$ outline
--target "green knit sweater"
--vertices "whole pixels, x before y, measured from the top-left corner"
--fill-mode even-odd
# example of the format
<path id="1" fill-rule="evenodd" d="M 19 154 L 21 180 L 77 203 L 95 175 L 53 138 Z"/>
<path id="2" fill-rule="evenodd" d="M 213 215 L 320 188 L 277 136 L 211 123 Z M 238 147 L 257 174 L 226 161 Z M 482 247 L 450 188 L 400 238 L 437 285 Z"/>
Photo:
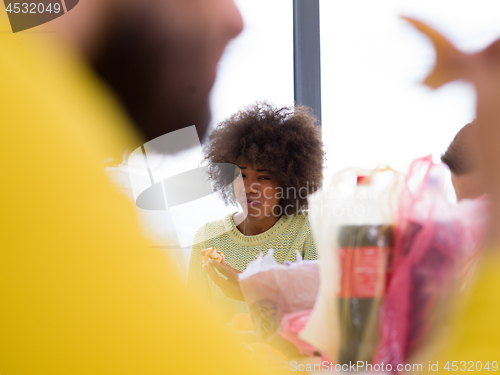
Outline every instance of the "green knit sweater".
<path id="1" fill-rule="evenodd" d="M 312 260 L 317 258 L 316 249 L 311 232 L 307 213 L 305 212 L 296 215 L 282 216 L 274 226 L 265 232 L 258 235 L 250 236 L 243 235 L 235 225 L 232 214 L 228 215 L 222 219 L 207 223 L 197 231 L 191 253 L 190 258 L 187 283 L 189 289 L 197 291 L 200 298 L 213 307 L 221 314 L 224 321 L 230 321 L 237 313 L 249 313 L 245 303 L 226 297 L 222 291 L 210 278 L 202 266 L 201 250 L 210 247 L 214 247 L 223 253 L 227 264 L 240 271 L 244 271 L 249 263 L 257 258 L 260 252 L 265 255 L 270 248 L 274 248 L 274 257 L 278 262 L 283 264 L 287 260 L 292 262 L 296 260 L 296 249 L 300 252 L 304 259 Z"/>

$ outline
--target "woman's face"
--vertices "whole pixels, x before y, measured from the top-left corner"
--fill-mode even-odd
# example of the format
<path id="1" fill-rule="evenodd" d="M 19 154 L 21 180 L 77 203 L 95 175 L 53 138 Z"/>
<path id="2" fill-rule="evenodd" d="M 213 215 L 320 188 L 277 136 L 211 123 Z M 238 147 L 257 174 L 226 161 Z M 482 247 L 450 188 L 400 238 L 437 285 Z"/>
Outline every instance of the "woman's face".
<path id="1" fill-rule="evenodd" d="M 282 192 L 278 181 L 270 171 L 263 169 L 255 168 L 249 164 L 238 164 L 238 168 L 235 169 L 235 175 L 242 178 L 235 178 L 234 185 L 235 195 L 249 220 L 256 221 L 266 218 L 274 214 L 279 216 L 280 207 L 279 206 Z"/>

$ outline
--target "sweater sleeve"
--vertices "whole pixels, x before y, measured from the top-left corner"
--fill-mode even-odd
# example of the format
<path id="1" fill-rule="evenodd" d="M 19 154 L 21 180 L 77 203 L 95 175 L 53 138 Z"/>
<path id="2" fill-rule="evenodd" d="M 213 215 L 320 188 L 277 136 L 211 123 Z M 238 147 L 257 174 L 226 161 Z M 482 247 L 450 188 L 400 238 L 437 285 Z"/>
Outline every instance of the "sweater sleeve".
<path id="1" fill-rule="evenodd" d="M 304 243 L 302 250 L 302 256 L 304 260 L 315 260 L 318 258 L 317 255 L 316 245 L 313 237 L 309 219 L 306 213 L 305 224 L 303 228 L 305 234 L 305 238 Z"/>
<path id="2" fill-rule="evenodd" d="M 317 259 L 317 255 L 316 246 L 311 232 L 309 227 L 309 231 L 306 238 L 304 242 L 304 245 L 302 251 L 302 255 L 304 260 L 315 260 Z"/>
<path id="3" fill-rule="evenodd" d="M 206 246 L 205 239 L 206 224 L 196 232 L 194 239 L 189 261 L 187 280 L 187 288 L 197 294 L 199 299 L 204 303 L 211 304 L 211 293 L 208 282 L 208 276 L 202 265 L 201 251 L 208 246 Z"/>

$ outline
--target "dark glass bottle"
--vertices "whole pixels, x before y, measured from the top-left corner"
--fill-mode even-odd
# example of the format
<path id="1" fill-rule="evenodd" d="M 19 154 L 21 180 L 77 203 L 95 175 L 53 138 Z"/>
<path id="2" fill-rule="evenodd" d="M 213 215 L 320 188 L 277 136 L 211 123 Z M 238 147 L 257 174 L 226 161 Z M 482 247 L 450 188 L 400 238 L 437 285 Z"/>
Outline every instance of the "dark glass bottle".
<path id="1" fill-rule="evenodd" d="M 379 315 L 381 303 L 385 293 L 390 267 L 390 259 L 394 233 L 392 225 L 346 225 L 339 228 L 338 239 L 341 274 L 339 298 L 339 313 L 341 333 L 341 343 L 339 357 L 339 363 L 344 364 L 354 363 L 358 361 L 371 361 L 376 350 L 380 336 L 379 327 Z"/>

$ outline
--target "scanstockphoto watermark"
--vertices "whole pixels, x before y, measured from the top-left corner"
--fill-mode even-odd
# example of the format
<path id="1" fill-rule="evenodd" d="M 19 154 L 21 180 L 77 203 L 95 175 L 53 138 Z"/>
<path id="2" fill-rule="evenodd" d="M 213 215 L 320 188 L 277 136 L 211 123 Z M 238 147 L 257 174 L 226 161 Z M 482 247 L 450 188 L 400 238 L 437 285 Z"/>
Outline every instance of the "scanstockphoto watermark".
<path id="1" fill-rule="evenodd" d="M 334 364 L 333 362 L 323 361 L 321 363 L 311 364 L 298 363 L 297 361 L 290 361 L 290 371 L 302 371 L 313 372 L 311 371 L 320 372 L 334 372 L 332 371 L 341 372 L 389 372 L 396 371 L 400 372 L 404 371 L 409 372 L 423 372 L 423 364 L 402 364 L 394 365 L 381 363 L 379 364 L 372 364 L 365 361 L 349 362 L 349 364 Z"/>
<path id="2" fill-rule="evenodd" d="M 249 198 L 244 194 L 238 194 L 243 198 L 239 199 L 240 203 L 244 207 L 248 199 L 258 203 L 248 212 L 248 216 L 252 216 L 257 217 L 266 212 L 270 212 L 274 216 L 288 215 L 307 208 L 301 205 L 300 201 L 304 202 L 311 192 L 315 191 L 314 186 L 307 184 L 299 188 L 291 187 L 278 187 L 274 188 L 268 187 L 261 189 L 258 183 L 254 183 L 245 188 L 246 192 L 249 192 Z M 309 203 L 307 207 L 310 215 L 319 215 L 325 217 L 362 217 L 366 215 L 366 208 L 370 203 L 379 199 L 380 192 L 377 188 L 368 187 L 358 190 L 344 191 L 336 189 L 331 189 L 325 192 L 325 198 L 321 203 L 313 204 Z M 282 202 L 277 206 L 272 208 L 269 202 L 277 202 Z M 294 203 L 283 204 L 282 201 Z"/>
<path id="3" fill-rule="evenodd" d="M 260 184 L 256 183 L 252 183 L 248 187 L 244 188 L 253 194 L 251 195 L 256 199 L 262 199 L 260 198 L 269 199 L 279 199 L 277 200 L 286 199 L 306 199 L 311 192 L 315 190 L 314 185 L 310 185 L 307 181 L 306 185 L 299 188 L 293 187 L 282 187 L 280 186 L 275 188 L 267 187 L 260 189 Z"/>
<path id="4" fill-rule="evenodd" d="M 306 181 L 306 185 L 299 188 L 293 187 L 277 187 L 275 188 L 267 187 L 261 190 L 258 183 L 254 183 L 250 184 L 247 190 L 252 193 L 255 199 L 265 198 L 266 199 L 306 199 L 310 194 L 316 190 L 315 186 Z M 365 200 L 378 199 L 380 193 L 379 189 L 372 187 L 366 187 L 362 189 L 351 191 L 336 189 L 330 189 L 326 191 L 327 196 L 329 201 L 338 200 L 345 200 L 348 198 L 354 198 L 361 201 Z"/>
<path id="5" fill-rule="evenodd" d="M 353 204 L 347 202 L 332 205 L 328 204 L 324 204 L 316 205 L 312 204 L 308 205 L 308 209 L 309 215 L 318 215 L 324 217 L 364 217 L 367 211 L 365 206 L 361 203 Z M 298 200 L 295 204 L 281 205 L 275 206 L 271 213 L 273 216 L 280 217 L 283 215 L 290 215 L 294 212 L 297 212 L 306 208 L 300 206 Z M 248 212 L 248 216 L 253 217 L 260 217 L 263 213 L 267 212 L 267 208 L 273 208 L 273 207 L 265 202 L 263 204 L 253 208 L 253 210 Z"/>
<path id="6" fill-rule="evenodd" d="M 60 17 L 72 10 L 79 2 L 79 0 L 38 0 L 34 1 L 4 0 L 5 10 L 9 19 L 13 33 L 15 33 L 36 27 Z"/>

